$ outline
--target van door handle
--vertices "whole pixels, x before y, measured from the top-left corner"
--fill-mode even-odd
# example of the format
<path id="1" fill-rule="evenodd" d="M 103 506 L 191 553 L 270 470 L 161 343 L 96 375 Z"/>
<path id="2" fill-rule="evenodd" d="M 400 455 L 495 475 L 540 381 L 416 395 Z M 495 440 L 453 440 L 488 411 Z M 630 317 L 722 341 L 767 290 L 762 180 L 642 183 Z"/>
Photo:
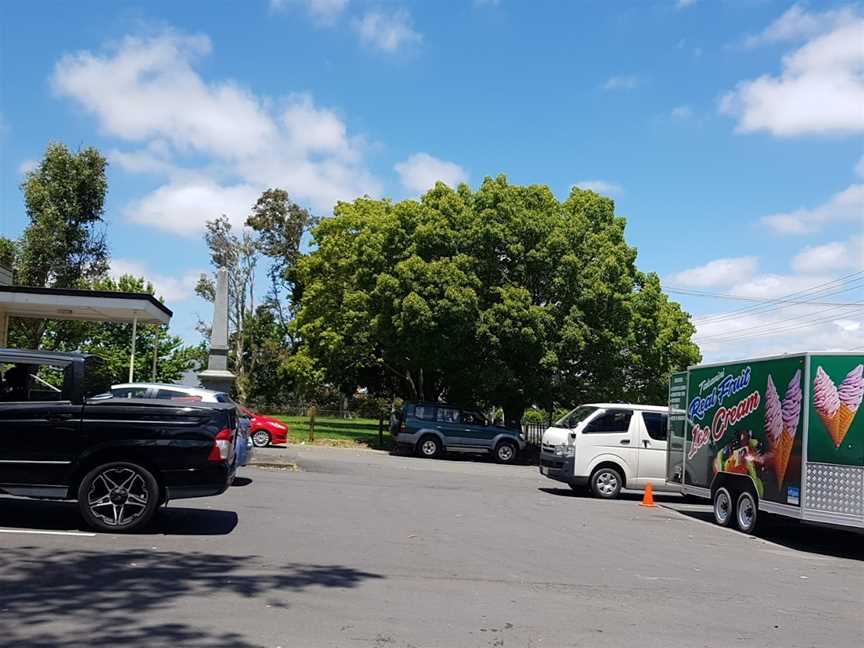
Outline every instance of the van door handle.
<path id="1" fill-rule="evenodd" d="M 621 446 L 622 445 L 628 445 L 630 444 L 630 440 L 628 439 L 624 439 L 620 441 Z"/>
<path id="2" fill-rule="evenodd" d="M 643 444 L 646 449 L 649 447 L 650 443 L 646 438 L 644 441 L 643 439 Z"/>

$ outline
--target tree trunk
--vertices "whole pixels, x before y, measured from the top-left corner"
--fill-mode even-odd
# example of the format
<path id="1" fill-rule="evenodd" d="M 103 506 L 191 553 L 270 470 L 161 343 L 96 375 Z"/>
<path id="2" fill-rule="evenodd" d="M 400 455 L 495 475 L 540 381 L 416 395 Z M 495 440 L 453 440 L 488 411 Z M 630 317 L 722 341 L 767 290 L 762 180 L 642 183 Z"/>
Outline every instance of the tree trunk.
<path id="1" fill-rule="evenodd" d="M 509 428 L 516 429 L 521 429 L 521 420 L 525 410 L 525 404 L 522 402 L 511 401 L 503 405 L 504 421 L 505 425 Z"/>

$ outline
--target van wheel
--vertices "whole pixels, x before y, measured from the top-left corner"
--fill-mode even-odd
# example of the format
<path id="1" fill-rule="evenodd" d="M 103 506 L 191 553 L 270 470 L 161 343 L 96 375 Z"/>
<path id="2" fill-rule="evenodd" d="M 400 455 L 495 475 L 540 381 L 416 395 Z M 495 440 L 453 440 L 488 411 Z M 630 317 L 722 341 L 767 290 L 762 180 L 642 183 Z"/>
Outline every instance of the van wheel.
<path id="1" fill-rule="evenodd" d="M 619 496 L 623 483 L 623 479 L 618 470 L 610 467 L 604 467 L 596 470 L 592 475 L 590 483 L 592 493 L 597 497 L 605 499 L 614 499 Z"/>
<path id="2" fill-rule="evenodd" d="M 429 435 L 420 439 L 417 446 L 417 451 L 418 455 L 424 458 L 435 458 L 439 456 L 442 450 L 440 442 L 435 436 Z"/>
<path id="3" fill-rule="evenodd" d="M 715 522 L 719 525 L 726 527 L 730 526 L 732 520 L 734 515 L 734 499 L 731 492 L 725 487 L 720 487 L 715 492 L 713 498 L 713 510 Z"/>
<path id="4" fill-rule="evenodd" d="M 126 533 L 138 530 L 150 522 L 160 502 L 159 487 L 154 476 L 145 468 L 137 464 L 126 462 L 112 462 L 96 467 L 85 475 L 78 489 L 78 499 L 79 509 L 86 523 L 94 529 L 105 532 Z"/>
<path id="5" fill-rule="evenodd" d="M 498 463 L 505 464 L 515 463 L 518 455 L 518 449 L 516 445 L 509 441 L 501 441 L 496 447 L 494 453 L 495 459 Z"/>
<path id="6" fill-rule="evenodd" d="M 735 509 L 736 513 L 735 517 L 737 526 L 739 530 L 745 533 L 750 534 L 754 533 L 757 527 L 759 519 L 757 501 L 752 491 L 746 490 L 739 495 Z"/>

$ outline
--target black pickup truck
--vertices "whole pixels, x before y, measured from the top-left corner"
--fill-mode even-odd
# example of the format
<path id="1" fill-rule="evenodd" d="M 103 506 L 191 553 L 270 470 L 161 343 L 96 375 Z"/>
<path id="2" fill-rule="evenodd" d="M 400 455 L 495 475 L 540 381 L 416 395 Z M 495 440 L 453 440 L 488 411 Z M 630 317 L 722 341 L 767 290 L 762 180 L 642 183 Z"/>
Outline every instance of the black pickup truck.
<path id="1" fill-rule="evenodd" d="M 238 421 L 234 404 L 93 398 L 109 390 L 110 382 L 103 359 L 92 355 L 0 349 L 0 493 L 33 498 L 77 499 L 82 516 L 89 526 L 102 531 L 131 532 L 149 523 L 159 505 L 171 499 L 210 496 L 224 492 L 233 478 L 233 454 Z"/>

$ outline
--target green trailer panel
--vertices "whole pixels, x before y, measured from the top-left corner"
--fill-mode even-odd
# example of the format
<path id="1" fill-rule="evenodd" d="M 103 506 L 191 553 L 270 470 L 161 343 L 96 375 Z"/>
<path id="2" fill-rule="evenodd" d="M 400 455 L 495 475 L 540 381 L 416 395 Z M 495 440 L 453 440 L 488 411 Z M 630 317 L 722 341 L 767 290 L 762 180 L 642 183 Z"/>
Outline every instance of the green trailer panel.
<path id="1" fill-rule="evenodd" d="M 708 490 L 719 473 L 741 474 L 751 478 L 761 501 L 800 506 L 804 426 L 804 395 L 805 355 L 691 368 L 689 372 L 688 389 L 687 426 L 685 441 L 685 474 L 686 484 Z"/>

